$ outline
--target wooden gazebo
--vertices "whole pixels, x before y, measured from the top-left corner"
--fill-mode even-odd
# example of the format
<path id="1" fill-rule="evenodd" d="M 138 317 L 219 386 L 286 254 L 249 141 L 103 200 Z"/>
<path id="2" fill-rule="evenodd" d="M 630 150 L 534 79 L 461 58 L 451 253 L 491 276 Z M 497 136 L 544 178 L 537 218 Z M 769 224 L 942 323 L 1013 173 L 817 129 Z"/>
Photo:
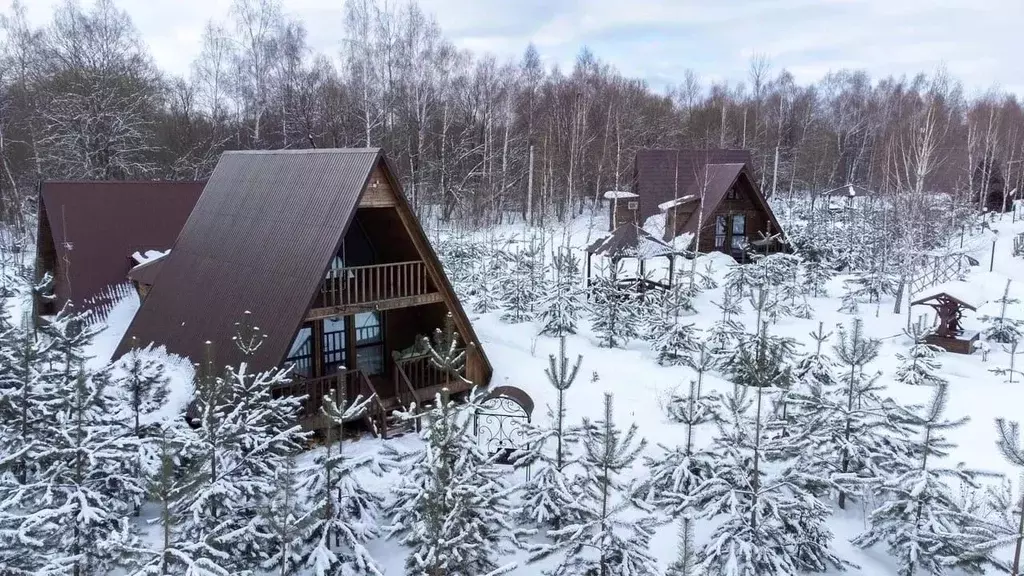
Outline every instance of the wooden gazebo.
<path id="1" fill-rule="evenodd" d="M 637 276 L 636 281 L 642 283 L 642 289 L 653 288 L 670 288 L 674 275 L 675 256 L 686 254 L 656 237 L 634 223 L 626 223 L 616 228 L 612 233 L 593 242 L 587 249 L 586 272 L 586 283 L 589 288 L 592 275 L 592 260 L 594 256 L 609 258 L 613 266 L 617 266 L 620 261 L 627 259 L 637 259 Z M 646 279 L 646 260 L 666 257 L 669 265 L 668 277 L 664 283 Z M 619 281 L 633 281 L 632 277 Z"/>
<path id="2" fill-rule="evenodd" d="M 923 305 L 931 307 L 935 310 L 938 321 L 933 332 L 926 337 L 926 342 L 940 347 L 950 352 L 965 354 L 971 354 L 973 344 L 979 337 L 979 333 L 964 331 L 961 322 L 964 310 L 976 311 L 980 302 L 966 290 L 967 284 L 963 282 L 954 282 L 936 286 L 919 293 L 911 305 Z"/>

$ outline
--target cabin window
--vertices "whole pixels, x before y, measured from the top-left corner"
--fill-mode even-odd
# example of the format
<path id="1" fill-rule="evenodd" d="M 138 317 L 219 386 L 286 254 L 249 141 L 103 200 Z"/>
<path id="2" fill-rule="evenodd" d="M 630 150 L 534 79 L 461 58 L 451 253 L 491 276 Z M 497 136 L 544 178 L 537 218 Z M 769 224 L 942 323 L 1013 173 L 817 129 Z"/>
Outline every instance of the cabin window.
<path id="1" fill-rule="evenodd" d="M 715 235 L 714 244 L 715 248 L 723 248 L 726 242 L 727 228 L 726 216 L 722 215 L 717 215 L 715 222 Z"/>
<path id="2" fill-rule="evenodd" d="M 384 344 L 383 329 L 380 312 L 366 312 L 355 315 L 356 366 L 367 375 L 378 375 L 384 373 Z"/>
<path id="3" fill-rule="evenodd" d="M 288 355 L 285 360 L 285 365 L 292 365 L 292 371 L 296 376 L 307 377 L 312 377 L 314 369 L 313 354 L 313 330 L 311 325 L 305 324 L 299 330 L 289 349 Z"/>
<path id="4" fill-rule="evenodd" d="M 734 250 L 740 250 L 745 242 L 746 232 L 746 220 L 744 214 L 736 214 L 732 216 L 731 231 L 731 248 Z"/>
<path id="5" fill-rule="evenodd" d="M 735 188 L 732 188 L 728 190 L 726 198 L 730 199 L 736 199 L 738 196 L 737 192 Z"/>
<path id="6" fill-rule="evenodd" d="M 323 323 L 322 348 L 323 360 L 323 375 L 330 375 L 347 366 L 347 340 L 346 336 L 347 332 L 345 319 L 342 317 L 325 319 Z"/>

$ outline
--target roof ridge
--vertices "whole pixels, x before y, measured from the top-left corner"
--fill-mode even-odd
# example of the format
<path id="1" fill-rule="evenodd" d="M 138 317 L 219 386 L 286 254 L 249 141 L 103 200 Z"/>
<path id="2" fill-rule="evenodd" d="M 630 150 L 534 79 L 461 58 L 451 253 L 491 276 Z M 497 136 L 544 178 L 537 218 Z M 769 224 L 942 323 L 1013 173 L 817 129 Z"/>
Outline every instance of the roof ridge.
<path id="1" fill-rule="evenodd" d="M 226 151 L 222 154 L 229 155 L 252 154 L 265 155 L 288 154 L 373 154 L 382 152 L 382 148 L 378 147 L 371 147 L 369 148 L 325 148 L 291 149 L 259 150 L 236 150 Z"/>

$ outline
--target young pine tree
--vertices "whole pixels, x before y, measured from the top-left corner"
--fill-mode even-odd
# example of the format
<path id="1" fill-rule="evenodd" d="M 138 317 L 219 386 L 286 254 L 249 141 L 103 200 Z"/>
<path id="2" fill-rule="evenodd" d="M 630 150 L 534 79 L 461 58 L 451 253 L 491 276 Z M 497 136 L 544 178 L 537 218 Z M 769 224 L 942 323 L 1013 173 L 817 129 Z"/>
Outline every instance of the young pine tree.
<path id="1" fill-rule="evenodd" d="M 948 396 L 947 385 L 938 384 L 929 405 L 915 409 L 898 407 L 891 417 L 913 434 L 909 452 L 882 464 L 887 473 L 877 490 L 880 505 L 870 513 L 868 529 L 852 541 L 864 549 L 884 542 L 889 553 L 898 562 L 898 576 L 913 576 L 920 571 L 935 574 L 944 573 L 947 568 L 958 568 L 979 573 L 986 560 L 979 554 L 974 536 L 956 528 L 966 511 L 960 508 L 950 488 L 950 481 L 971 483 L 970 475 L 961 469 L 944 467 L 941 462 L 955 446 L 945 434 L 964 425 L 970 419 L 946 420 L 943 416 Z"/>
<path id="2" fill-rule="evenodd" d="M 111 532 L 117 530 L 124 518 L 132 513 L 146 490 L 132 465 L 138 442 L 134 436 L 123 434 L 116 398 L 105 385 L 108 381 L 100 373 L 80 371 L 69 380 L 61 380 L 57 388 L 61 401 L 53 415 L 49 432 L 37 445 L 33 456 L 39 467 L 36 476 L 20 488 L 23 507 L 18 530 L 22 538 L 39 547 L 34 552 L 46 563 L 39 568 L 43 571 L 63 571 L 77 575 L 107 572 L 115 567 L 115 556 L 100 546 Z"/>
<path id="3" fill-rule="evenodd" d="M 630 289 L 621 285 L 618 280 L 621 276 L 622 268 L 621 263 L 611 267 L 607 274 L 600 273 L 595 277 L 591 286 L 590 313 L 593 331 L 599 336 L 599 346 L 613 348 L 623 346 L 630 340 L 640 337 L 640 311 L 635 293 Z"/>
<path id="4" fill-rule="evenodd" d="M 511 253 L 509 265 L 501 281 L 501 298 L 503 302 L 503 310 L 502 319 L 512 323 L 519 323 L 532 319 L 538 299 L 543 292 L 542 286 L 538 285 L 537 269 L 540 264 L 536 254 L 532 249 L 520 248 Z"/>
<path id="5" fill-rule="evenodd" d="M 579 264 L 578 259 L 567 250 L 556 253 L 553 259 L 555 278 L 550 290 L 539 298 L 539 320 L 543 323 L 540 334 L 554 337 L 576 333 L 578 321 L 583 310 L 582 293 L 580 287 Z"/>
<path id="6" fill-rule="evenodd" d="M 872 380 L 863 378 L 863 367 L 877 357 L 881 341 L 866 338 L 863 333 L 863 323 L 858 317 L 849 331 L 839 327 L 839 342 L 834 348 L 835 355 L 845 368 L 846 374 L 842 377 L 846 386 L 844 397 L 840 404 L 845 406 L 842 424 L 843 431 L 839 459 L 839 473 L 843 475 L 869 469 L 871 453 L 858 452 L 857 448 L 871 448 L 852 441 L 857 437 L 857 433 L 873 423 L 873 415 L 862 412 L 865 402 L 874 405 L 877 391 Z M 845 509 L 845 503 L 848 495 L 846 490 L 840 492 L 838 502 L 839 507 Z"/>
<path id="7" fill-rule="evenodd" d="M 702 484 L 697 496 L 702 505 L 698 512 L 699 518 L 719 518 L 721 522 L 712 534 L 710 542 L 700 551 L 698 566 L 702 574 L 730 576 L 752 576 L 764 574 L 793 574 L 805 571 L 823 571 L 829 568 L 841 568 L 845 565 L 831 550 L 832 535 L 826 525 L 830 511 L 821 502 L 785 479 L 771 475 L 764 465 L 761 455 L 773 449 L 764 436 L 764 427 L 757 421 L 762 417 L 757 411 L 752 418 L 750 392 L 763 390 L 740 385 L 725 397 L 721 411 L 725 416 L 718 422 L 719 432 L 713 443 L 716 455 L 713 466 L 714 475 Z"/>
<path id="8" fill-rule="evenodd" d="M 375 398 L 357 398 L 345 408 L 340 407 L 328 396 L 324 400 L 323 413 L 335 425 L 325 429 L 325 448 L 317 453 L 309 467 L 302 470 L 300 488 L 307 498 L 305 514 L 298 522 L 301 530 L 293 546 L 297 558 L 315 576 L 342 574 L 354 576 L 379 576 L 383 573 L 365 547 L 366 542 L 380 535 L 376 521 L 382 501 L 380 497 L 362 486 L 355 473 L 364 468 L 379 473 L 373 454 L 357 457 L 345 457 L 341 431 L 344 423 L 360 417 Z"/>
<path id="9" fill-rule="evenodd" d="M 137 557 L 137 568 L 129 573 L 133 576 L 170 576 L 181 574 L 200 576 L 228 576 L 232 573 L 225 566 L 228 562 L 227 554 L 212 547 L 206 539 L 193 540 L 182 536 L 177 529 L 180 520 L 173 510 L 179 488 L 179 480 L 175 471 L 180 462 L 180 449 L 183 437 L 189 435 L 191 430 L 165 427 L 158 433 L 159 466 L 149 483 L 149 499 L 159 507 L 159 541 L 150 549 L 134 546 L 122 552 Z"/>
<path id="10" fill-rule="evenodd" d="M 514 511 L 508 500 L 509 489 L 505 486 L 502 472 L 493 464 L 493 458 L 484 453 L 470 430 L 472 405 L 457 406 L 442 393 L 436 398 L 434 407 L 423 416 L 428 421 L 422 432 L 423 449 L 404 454 L 390 445 L 386 447 L 391 458 L 398 461 L 402 479 L 385 506 L 385 511 L 392 521 L 385 531 L 410 549 L 406 562 L 406 572 L 430 576 L 472 576 L 497 569 L 499 556 L 507 550 L 508 535 L 512 529 L 509 520 Z"/>
<path id="11" fill-rule="evenodd" d="M 1014 314 L 1015 307 L 1019 306 L 1020 300 L 1010 296 L 1011 281 L 1008 280 L 1002 296 L 996 302 L 999 306 L 1000 311 L 998 316 L 985 315 L 980 318 L 985 325 L 984 336 L 989 341 L 1008 344 L 1022 340 L 1024 333 L 1024 322 L 1019 313 Z"/>
<path id="12" fill-rule="evenodd" d="M 633 464 L 646 445 L 645 441 L 636 439 L 637 428 L 635 424 L 624 432 L 614 425 L 611 394 L 605 394 L 605 418 L 593 424 L 584 421 L 583 455 L 581 462 L 584 472 L 577 484 L 579 493 L 574 504 L 576 522 L 547 532 L 554 542 L 535 547 L 531 559 L 536 560 L 558 552 L 564 552 L 564 559 L 546 574 L 553 576 L 566 576 L 575 574 L 649 576 L 658 574 L 656 562 L 648 550 L 653 531 L 653 521 L 648 517 L 626 519 L 625 513 L 631 506 L 624 493 L 626 488 L 622 476 Z"/>
<path id="13" fill-rule="evenodd" d="M 567 427 L 565 423 L 565 392 L 573 383 L 578 375 L 582 360 L 580 355 L 571 367 L 565 349 L 565 337 L 561 336 L 558 358 L 553 355 L 549 355 L 549 366 L 545 371 L 548 381 L 556 389 L 556 405 L 553 409 L 549 407 L 549 426 L 531 423 L 526 426 L 523 447 L 513 457 L 517 467 L 530 467 L 532 472 L 529 478 L 520 488 L 522 505 L 519 519 L 525 523 L 547 528 L 559 528 L 564 521 L 574 522 L 574 497 L 571 479 L 567 473 L 567 467 L 574 463 L 572 448 L 578 441 L 581 430 L 576 427 Z"/>
<path id="14" fill-rule="evenodd" d="M 912 345 L 907 354 L 896 353 L 896 357 L 900 362 L 895 375 L 895 381 L 910 385 L 938 385 L 947 381 L 939 375 L 941 365 L 936 358 L 945 351 L 941 348 L 928 343 L 926 339 L 929 331 L 922 325 L 918 323 L 904 330 L 904 334 L 912 341 Z"/>
<path id="15" fill-rule="evenodd" d="M 212 353 L 208 351 L 208 358 L 199 371 L 193 408 L 198 415 L 194 433 L 189 435 L 183 454 L 187 464 L 184 480 L 176 493 L 173 512 L 181 518 L 180 530 L 191 542 L 204 542 L 203 550 L 217 552 L 205 558 L 213 562 L 227 562 L 228 569 L 241 571 L 250 570 L 268 559 L 272 540 L 265 517 L 261 513 L 278 492 L 274 483 L 275 472 L 283 467 L 290 455 L 296 452 L 305 436 L 295 423 L 301 399 L 291 396 L 273 397 L 272 389 L 288 382 L 288 370 L 276 370 L 255 374 L 249 373 L 244 362 L 238 367 L 230 367 L 220 374 L 213 367 Z"/>
<path id="16" fill-rule="evenodd" d="M 681 444 L 671 447 L 660 444 L 661 454 L 656 457 L 644 457 L 649 477 L 642 485 L 640 491 L 646 502 L 678 522 L 679 530 L 678 554 L 667 570 L 668 576 L 696 576 L 697 550 L 694 543 L 695 510 L 703 507 L 696 497 L 700 484 L 713 476 L 714 457 L 710 451 L 696 445 L 695 432 L 715 421 L 717 417 L 714 405 L 718 395 L 702 396 L 698 381 L 691 381 L 688 395 L 673 394 L 664 407 L 670 420 L 684 424 L 683 440 Z"/>

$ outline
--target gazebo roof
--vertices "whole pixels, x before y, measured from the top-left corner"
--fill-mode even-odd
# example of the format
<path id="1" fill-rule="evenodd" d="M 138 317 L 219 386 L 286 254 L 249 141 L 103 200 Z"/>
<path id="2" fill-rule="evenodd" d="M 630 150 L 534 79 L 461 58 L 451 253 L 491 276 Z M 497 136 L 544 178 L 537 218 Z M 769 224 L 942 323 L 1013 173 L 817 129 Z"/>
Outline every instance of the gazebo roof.
<path id="1" fill-rule="evenodd" d="M 671 245 L 657 238 L 642 228 L 631 222 L 620 226 L 607 236 L 598 239 L 587 248 L 587 252 L 591 254 L 607 256 L 615 258 L 632 257 L 642 259 L 683 254 Z"/>
<path id="2" fill-rule="evenodd" d="M 982 291 L 970 283 L 961 281 L 953 281 L 932 286 L 914 295 L 911 305 L 926 304 L 943 299 L 951 300 L 968 309 L 974 311 L 986 301 Z"/>

